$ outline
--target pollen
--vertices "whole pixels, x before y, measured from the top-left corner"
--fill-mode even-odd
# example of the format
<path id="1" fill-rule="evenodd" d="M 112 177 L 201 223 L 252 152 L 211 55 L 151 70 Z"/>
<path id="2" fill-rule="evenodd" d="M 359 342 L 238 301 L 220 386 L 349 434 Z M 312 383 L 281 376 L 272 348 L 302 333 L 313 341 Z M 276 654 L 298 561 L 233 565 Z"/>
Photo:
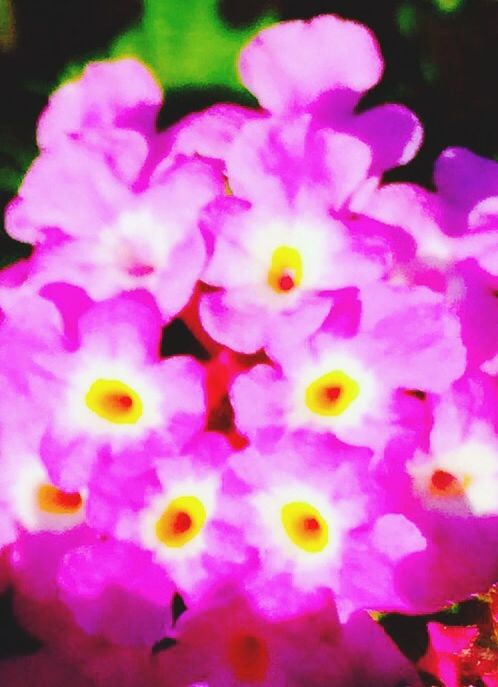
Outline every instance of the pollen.
<path id="1" fill-rule="evenodd" d="M 72 515 L 80 511 L 83 505 L 83 500 L 81 496 L 78 492 L 65 492 L 50 484 L 43 484 L 38 488 L 36 496 L 37 504 L 39 509 L 46 513 L 58 515 Z"/>
<path id="2" fill-rule="evenodd" d="M 85 400 L 87 407 L 98 416 L 114 424 L 135 424 L 141 418 L 143 411 L 143 406 L 139 395 L 128 385 L 118 380 L 97 379 L 90 387 L 86 395 Z"/>
<path id="3" fill-rule="evenodd" d="M 191 496 L 181 496 L 171 501 L 156 523 L 155 528 L 156 536 L 161 543 L 168 547 L 177 548 L 181 548 L 196 537 L 201 532 L 206 520 L 206 511 L 203 504 L 197 497 Z"/>
<path id="4" fill-rule="evenodd" d="M 269 664 L 269 653 L 267 645 L 263 639 L 251 634 L 240 633 L 232 636 L 228 644 L 228 663 L 237 681 L 245 683 L 257 683 L 265 681 L 268 672 Z"/>
<path id="5" fill-rule="evenodd" d="M 277 293 L 287 293 L 299 286 L 302 280 L 303 271 L 301 255 L 297 249 L 287 246 L 280 246 L 272 253 L 271 263 L 267 278 L 269 286 Z"/>
<path id="6" fill-rule="evenodd" d="M 346 410 L 357 397 L 360 391 L 358 383 L 347 374 L 338 370 L 336 370 L 325 374 L 313 381 L 307 388 L 305 394 L 305 401 L 308 408 L 314 413 L 321 416 L 339 416 Z"/>
<path id="7" fill-rule="evenodd" d="M 327 545 L 329 540 L 327 523 L 318 510 L 310 504 L 303 502 L 291 502 L 283 506 L 281 512 L 282 523 L 285 531 L 291 541 L 299 548 L 309 553 L 318 553 L 324 550 Z"/>

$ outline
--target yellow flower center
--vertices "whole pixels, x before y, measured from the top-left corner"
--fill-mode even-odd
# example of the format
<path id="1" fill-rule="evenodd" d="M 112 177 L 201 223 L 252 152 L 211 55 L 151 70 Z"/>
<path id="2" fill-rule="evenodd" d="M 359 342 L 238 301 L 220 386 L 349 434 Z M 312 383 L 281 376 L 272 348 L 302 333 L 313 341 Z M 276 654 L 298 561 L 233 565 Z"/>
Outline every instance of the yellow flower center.
<path id="1" fill-rule="evenodd" d="M 358 383 L 342 371 L 336 370 L 325 374 L 313 381 L 307 388 L 305 394 L 305 402 L 309 409 L 314 413 L 323 416 L 338 416 L 342 414 L 358 396 L 360 389 Z"/>
<path id="2" fill-rule="evenodd" d="M 171 501 L 157 522 L 156 521 L 155 531 L 157 538 L 165 545 L 169 547 L 178 548 L 182 547 L 196 537 L 202 529 L 205 523 L 207 515 L 203 504 L 196 496 L 181 496 Z"/>
<path id="3" fill-rule="evenodd" d="M 264 681 L 268 673 L 269 661 L 269 652 L 266 642 L 260 638 L 250 634 L 239 633 L 231 637 L 228 646 L 228 662 L 237 681 L 245 683 L 256 683 Z"/>
<path id="4" fill-rule="evenodd" d="M 141 418 L 143 411 L 143 406 L 140 396 L 128 385 L 118 380 L 98 379 L 90 386 L 85 398 L 85 401 L 88 408 L 100 417 L 114 424 L 134 424 Z"/>
<path id="5" fill-rule="evenodd" d="M 309 504 L 304 502 L 291 502 L 283 506 L 281 510 L 281 517 L 283 526 L 287 535 L 294 544 L 305 551 L 311 553 L 317 553 L 322 551 L 328 544 L 328 525 L 318 510 Z"/>
<path id="6" fill-rule="evenodd" d="M 302 260 L 299 251 L 294 248 L 287 246 L 280 246 L 272 253 L 271 263 L 267 278 L 268 283 L 271 288 L 278 293 L 286 293 L 291 291 L 301 283 L 303 274 Z"/>
<path id="7" fill-rule="evenodd" d="M 36 496 L 37 504 L 40 510 L 49 514 L 64 515 L 72 515 L 80 511 L 83 505 L 83 500 L 81 496 L 78 492 L 65 492 L 50 484 L 43 484 L 38 488 Z"/>

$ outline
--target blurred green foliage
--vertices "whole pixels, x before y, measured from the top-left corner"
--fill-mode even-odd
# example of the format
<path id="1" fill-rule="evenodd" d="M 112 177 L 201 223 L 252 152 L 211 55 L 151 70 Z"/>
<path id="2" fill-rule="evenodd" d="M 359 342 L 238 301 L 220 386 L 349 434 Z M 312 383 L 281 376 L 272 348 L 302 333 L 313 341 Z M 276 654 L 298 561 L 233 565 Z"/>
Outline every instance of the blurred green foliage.
<path id="1" fill-rule="evenodd" d="M 464 0 L 433 0 L 434 4 L 441 12 L 448 13 L 452 13 L 459 10 L 464 4 Z"/>
<path id="2" fill-rule="evenodd" d="M 109 52 L 111 57 L 132 56 L 139 57 L 151 67 L 166 88 L 190 86 L 224 86 L 236 89 L 242 87 L 236 73 L 236 58 L 242 46 L 247 42 L 262 28 L 276 21 L 277 15 L 267 12 L 253 24 L 239 29 L 228 26 L 218 15 L 217 0 L 184 0 L 180 2 L 170 2 L 163 0 L 146 0 L 143 17 L 139 25 L 126 32 L 114 41 Z"/>
<path id="3" fill-rule="evenodd" d="M 400 4 L 396 11 L 397 21 L 400 33 L 404 36 L 409 36 L 414 33 L 418 25 L 418 15 L 416 6 L 411 2 L 407 1 Z"/>

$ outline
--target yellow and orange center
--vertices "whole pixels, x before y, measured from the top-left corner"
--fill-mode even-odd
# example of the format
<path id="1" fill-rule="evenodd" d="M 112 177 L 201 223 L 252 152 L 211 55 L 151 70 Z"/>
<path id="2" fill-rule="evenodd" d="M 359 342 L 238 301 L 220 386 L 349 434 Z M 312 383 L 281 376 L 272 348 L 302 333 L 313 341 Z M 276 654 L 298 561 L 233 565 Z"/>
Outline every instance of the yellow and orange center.
<path id="1" fill-rule="evenodd" d="M 281 510 L 281 517 L 283 526 L 286 533 L 290 540 L 297 546 L 303 550 L 310 553 L 317 553 L 322 551 L 328 545 L 328 526 L 325 520 L 317 509 L 311 505 L 305 502 L 291 502 L 284 505 Z"/>
<path id="2" fill-rule="evenodd" d="M 85 399 L 87 407 L 98 416 L 114 424 L 134 424 L 141 418 L 143 411 L 143 406 L 140 396 L 128 385 L 118 380 L 98 379 L 89 387 Z"/>
<path id="3" fill-rule="evenodd" d="M 307 406 L 312 412 L 321 416 L 338 416 L 342 414 L 358 396 L 360 391 L 358 383 L 347 374 L 339 370 L 335 370 L 325 374 L 313 381 L 307 388 L 305 394 L 305 401 Z"/>
<path id="4" fill-rule="evenodd" d="M 201 501 L 196 496 L 181 496 L 171 501 L 160 517 L 156 522 L 155 529 L 156 536 L 162 544 L 169 547 L 176 548 L 180 548 L 195 538 L 201 531 L 205 523 L 207 515 L 205 508 Z"/>
<path id="5" fill-rule="evenodd" d="M 280 246 L 273 251 L 270 267 L 267 277 L 268 284 L 276 293 L 288 293 L 300 285 L 303 275 L 303 268 L 301 256 L 298 250 L 292 247 L 286 246 Z"/>
<path id="6" fill-rule="evenodd" d="M 83 504 L 83 500 L 81 496 L 78 492 L 65 492 L 50 484 L 44 484 L 39 486 L 36 495 L 36 499 L 38 507 L 43 512 L 56 515 L 72 515 L 78 513 L 82 508 Z"/>
<path id="7" fill-rule="evenodd" d="M 435 469 L 430 478 L 428 487 L 430 495 L 438 497 L 459 497 L 464 496 L 466 488 L 470 485 L 470 477 L 466 476 L 461 481 L 458 477 L 447 471 L 442 469 Z"/>
<path id="8" fill-rule="evenodd" d="M 238 681 L 248 683 L 254 683 L 263 682 L 267 676 L 269 664 L 269 652 L 266 642 L 262 639 L 253 635 L 241 633 L 231 637 L 228 646 L 228 662 L 233 672 L 234 676 Z"/>

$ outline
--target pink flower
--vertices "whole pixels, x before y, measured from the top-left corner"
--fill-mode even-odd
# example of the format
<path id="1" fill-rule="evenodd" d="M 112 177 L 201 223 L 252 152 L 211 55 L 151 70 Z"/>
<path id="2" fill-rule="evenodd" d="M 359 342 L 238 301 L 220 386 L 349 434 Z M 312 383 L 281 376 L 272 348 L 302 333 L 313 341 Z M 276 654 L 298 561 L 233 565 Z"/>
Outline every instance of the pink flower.
<path id="1" fill-rule="evenodd" d="M 436 193 L 411 184 L 388 184 L 369 196 L 361 208 L 365 214 L 378 220 L 409 231 L 416 240 L 418 263 L 403 267 L 405 278 L 412 279 L 420 273 L 423 266 L 442 272 L 448 271 L 458 262 L 472 257 L 476 259 L 482 268 L 491 274 L 498 276 L 498 267 L 496 257 L 498 253 L 498 166 L 496 162 L 482 158 L 465 149 L 449 148 L 442 153 L 436 162 L 434 177 Z"/>
<path id="2" fill-rule="evenodd" d="M 77 321 L 77 337 L 73 344 L 73 350 L 64 350 L 62 340 L 54 351 L 33 351 L 31 355 L 36 358 L 38 369 L 27 374 L 34 398 L 43 397 L 46 403 L 45 428 L 40 447 L 41 456 L 52 479 L 58 487 L 69 491 L 78 490 L 87 484 L 100 449 L 108 447 L 114 451 L 133 446 L 137 454 L 137 463 L 140 470 L 139 456 L 149 462 L 158 446 L 169 447 L 180 445 L 203 427 L 205 407 L 202 369 L 198 363 L 186 357 L 178 357 L 163 361 L 159 359 L 159 346 L 161 319 L 153 301 L 142 291 L 91 306 Z"/>
<path id="3" fill-rule="evenodd" d="M 330 436 L 302 432 L 287 436 L 272 447 L 250 448 L 230 459 L 231 467 L 244 486 L 240 488 L 240 508 L 229 515 L 230 520 L 241 528 L 248 543 L 259 552 L 259 568 L 244 583 L 261 612 L 272 618 L 298 617 L 306 609 L 322 607 L 327 590 L 333 590 L 341 616 L 348 617 L 354 609 L 368 607 L 402 608 L 405 602 L 398 597 L 393 578 L 396 564 L 408 555 L 425 548 L 425 540 L 414 525 L 400 516 L 385 516 L 377 499 L 376 485 L 370 478 L 370 453 L 365 449 L 357 449 L 341 444 Z"/>
<path id="4" fill-rule="evenodd" d="M 55 152 L 69 141 L 74 142 L 106 160 L 116 176 L 126 182 L 133 182 L 145 162 L 149 152 L 149 141 L 155 137 L 155 124 L 162 102 L 162 90 L 152 75 L 144 65 L 133 59 L 124 59 L 111 62 L 97 62 L 87 65 L 80 78 L 66 83 L 52 94 L 47 107 L 40 116 L 37 129 L 37 141 L 41 150 Z"/>
<path id="5" fill-rule="evenodd" d="M 345 626 L 338 622 L 332 598 L 320 611 L 307 610 L 299 619 L 273 623 L 261 617 L 241 591 L 233 588 L 222 588 L 207 601 L 203 607 L 195 611 L 190 610 L 180 618 L 174 636 L 178 643 L 157 655 L 156 676 L 158 687 L 200 687 L 207 684 L 234 687 L 244 684 L 259 684 L 265 687 L 287 687 L 328 685 L 390 687 L 404 683 L 419 687 L 420 683 L 413 668 L 371 618 L 364 613 L 355 617 Z"/>
<path id="6" fill-rule="evenodd" d="M 6 219 L 9 232 L 17 238 L 41 245 L 35 253 L 32 278 L 38 287 L 51 282 L 66 282 L 82 286 L 93 299 L 100 300 L 117 295 L 122 291 L 140 288 L 147 289 L 156 297 L 164 318 L 169 319 L 178 313 L 190 297 L 205 262 L 205 246 L 197 225 L 201 209 L 220 191 L 220 177 L 210 166 L 198 160 L 180 160 L 155 176 L 150 185 L 138 193 L 117 179 L 105 160 L 69 141 L 56 149 L 42 154 L 32 166 L 20 190 L 20 196 L 12 202 Z"/>
<path id="7" fill-rule="evenodd" d="M 127 475 L 126 466 L 132 464 L 134 459 L 133 451 L 126 451 L 114 457 L 110 471 L 105 465 L 101 465 L 89 487 L 88 521 L 97 529 L 125 541 L 131 542 L 151 552 L 154 562 L 166 571 L 190 605 L 204 593 L 204 589 L 243 573 L 248 562 L 247 545 L 239 529 L 231 525 L 229 516 L 237 504 L 224 481 L 224 466 L 230 454 L 230 447 L 221 436 L 207 433 L 201 435 L 182 450 L 154 457 L 153 467 L 147 473 Z"/>
<path id="8" fill-rule="evenodd" d="M 38 139 L 42 151 L 29 170 L 16 197 L 5 213 L 7 230 L 14 238 L 37 245 L 33 277 L 39 287 L 48 282 L 67 282 L 80 285 L 97 301 L 137 288 L 147 288 L 156 298 L 164 317 L 170 319 L 180 311 L 190 297 L 205 261 L 205 245 L 197 227 L 201 209 L 222 190 L 222 175 L 211 163 L 174 154 L 162 161 L 157 155 L 158 140 L 155 130 L 155 119 L 161 105 L 161 92 L 145 68 L 132 59 L 89 65 L 79 80 L 61 87 L 53 96 L 39 123 Z M 182 270 L 175 269 L 180 262 Z"/>
<path id="9" fill-rule="evenodd" d="M 422 140 L 422 128 L 416 116 L 403 106 L 387 104 L 353 116 L 353 112 L 362 95 L 378 83 L 383 73 L 383 60 L 375 38 L 366 26 L 331 15 L 324 15 L 305 21 L 284 22 L 264 30 L 242 51 L 239 66 L 243 82 L 256 96 L 263 107 L 275 116 L 293 118 L 304 112 L 309 112 L 323 126 L 332 126 L 335 130 L 350 134 L 366 142 L 373 150 L 371 172 L 377 175 L 389 168 L 408 162 L 417 152 Z M 299 61 L 294 56 L 295 45 L 299 45 Z"/>
<path id="10" fill-rule="evenodd" d="M 245 125 L 226 156 L 227 176 L 233 196 L 220 200 L 211 207 L 207 224 L 214 241 L 213 252 L 202 279 L 221 290 L 204 294 L 199 305 L 202 325 L 213 338 L 238 351 L 250 353 L 267 346 L 276 338 L 303 338 L 317 330 L 325 318 L 332 300 L 331 292 L 348 287 L 365 285 L 381 278 L 386 272 L 394 251 L 375 223 L 356 222 L 348 209 L 351 198 L 367 177 L 371 156 L 369 148 L 357 138 L 325 129 L 315 130 L 307 115 L 289 122 L 257 121 Z"/>
<path id="11" fill-rule="evenodd" d="M 458 320 L 449 312 L 442 298 L 426 289 L 410 289 L 377 285 L 361 292 L 362 313 L 357 336 L 344 338 L 334 335 L 334 307 L 321 331 L 299 346 L 283 343 L 270 352 L 280 367 L 257 366 L 235 380 L 231 392 L 238 427 L 251 438 L 266 428 L 274 428 L 281 433 L 287 428 L 307 428 L 323 432 L 333 432 L 341 441 L 381 449 L 397 429 L 399 418 L 395 392 L 399 389 L 414 389 L 443 393 L 465 370 L 465 351 L 460 340 Z"/>
<path id="12" fill-rule="evenodd" d="M 498 563 L 495 545 L 498 507 L 497 496 L 497 460 L 495 404 L 496 389 L 483 378 L 465 378 L 435 406 L 433 427 L 426 450 L 414 449 L 405 440 L 390 446 L 382 461 L 376 467 L 377 479 L 385 491 L 385 508 L 400 512 L 415 523 L 427 541 L 426 549 L 401 562 L 396 576 L 399 592 L 420 612 L 430 612 L 478 592 L 485 592 L 495 580 Z"/>

